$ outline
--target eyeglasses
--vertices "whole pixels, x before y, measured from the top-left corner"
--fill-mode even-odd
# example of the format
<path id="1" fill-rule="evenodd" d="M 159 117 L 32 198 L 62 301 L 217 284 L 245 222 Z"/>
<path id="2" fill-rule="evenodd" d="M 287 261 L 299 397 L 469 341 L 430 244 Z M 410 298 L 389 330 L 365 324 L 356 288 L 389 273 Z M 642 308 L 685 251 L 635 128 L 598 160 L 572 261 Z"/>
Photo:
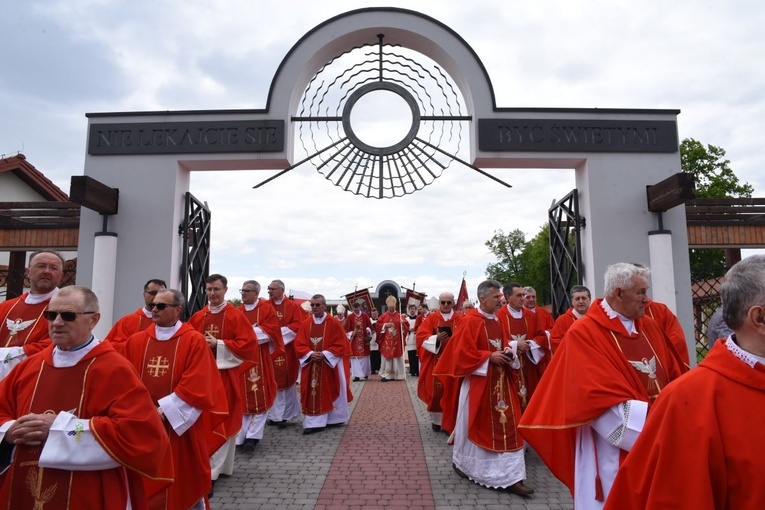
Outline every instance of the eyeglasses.
<path id="1" fill-rule="evenodd" d="M 440 304 L 443 305 L 449 305 L 453 304 L 453 301 L 440 301 Z"/>
<path id="2" fill-rule="evenodd" d="M 240 289 L 239 292 L 243 294 L 248 293 L 257 292 L 256 290 L 246 289 Z"/>
<path id="3" fill-rule="evenodd" d="M 154 291 L 144 291 L 144 293 L 154 296 L 157 295 L 158 291 L 156 290 Z"/>
<path id="4" fill-rule="evenodd" d="M 278 288 L 271 287 L 267 287 L 267 291 L 274 291 L 278 289 Z"/>
<path id="5" fill-rule="evenodd" d="M 324 304 L 322 303 L 312 303 L 309 305 L 313 308 L 314 307 L 324 306 Z"/>
<path id="6" fill-rule="evenodd" d="M 71 322 L 77 319 L 77 315 L 86 315 L 98 313 L 94 311 L 84 312 L 76 312 L 66 311 L 60 312 L 47 310 L 43 312 L 43 317 L 48 321 L 52 322 L 60 315 L 63 321 L 67 322 Z"/>
<path id="7" fill-rule="evenodd" d="M 177 304 L 159 303 L 150 303 L 148 306 L 149 310 L 156 308 L 157 310 L 162 311 L 166 309 L 168 307 L 174 307 L 181 306 Z"/>

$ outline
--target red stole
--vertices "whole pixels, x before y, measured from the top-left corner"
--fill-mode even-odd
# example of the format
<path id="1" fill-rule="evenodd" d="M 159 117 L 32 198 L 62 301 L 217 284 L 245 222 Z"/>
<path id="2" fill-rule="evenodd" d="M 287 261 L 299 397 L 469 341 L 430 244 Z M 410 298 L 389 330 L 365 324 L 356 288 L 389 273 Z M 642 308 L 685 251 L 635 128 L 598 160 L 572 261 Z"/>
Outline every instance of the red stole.
<path id="1" fill-rule="evenodd" d="M 260 350 L 260 360 L 242 374 L 244 406 L 244 414 L 261 414 L 265 412 L 272 406 L 275 399 L 277 388 L 275 376 L 274 365 L 269 346 L 272 342 L 265 342 L 259 346 Z M 264 305 L 260 303 L 252 311 L 246 311 L 242 306 L 241 310 L 252 325 L 261 325 L 260 316 Z M 280 352 L 276 349 L 274 353 Z"/>
<path id="2" fill-rule="evenodd" d="M 617 347 L 636 371 L 637 376 L 646 388 L 650 404 L 658 395 L 661 390 L 668 384 L 669 380 L 666 369 L 654 350 L 650 340 L 643 331 L 634 337 L 620 334 L 610 331 L 611 335 Z"/>
<path id="3" fill-rule="evenodd" d="M 525 409 L 535 390 L 541 377 L 536 365 L 528 358 L 526 354 L 519 354 L 518 357 L 522 368 L 518 371 L 518 386 L 517 391 L 520 398 L 521 407 Z M 515 319 L 505 307 L 502 313 L 498 314 L 499 320 L 505 320 L 512 340 L 521 339 L 529 341 L 534 339 L 534 331 L 529 326 L 530 321 L 536 325 L 536 317 L 528 317 L 534 313 L 523 310 L 521 319 Z"/>
<path id="4" fill-rule="evenodd" d="M 353 314 L 347 317 L 344 323 L 345 332 L 353 332 L 352 336 L 350 340 L 351 354 L 352 357 L 364 357 L 370 355 L 370 347 L 366 340 L 366 327 L 371 327 L 371 323 L 363 312 L 359 317 Z"/>
<path id="5" fill-rule="evenodd" d="M 381 355 L 387 359 L 394 359 L 403 356 L 403 339 L 407 333 L 408 329 L 408 324 L 400 313 L 396 312 L 386 312 L 378 321 L 377 325 L 378 329 L 378 334 L 377 341 Z M 384 325 L 388 323 L 393 323 L 393 328 L 389 328 Z"/>
<path id="6" fill-rule="evenodd" d="M 299 361 L 295 353 L 294 344 L 294 340 L 288 344 L 285 344 L 285 349 L 283 353 L 276 354 L 273 358 L 274 368 L 274 374 L 278 389 L 283 390 L 291 388 L 297 381 L 299 366 Z M 274 301 L 270 301 L 276 312 L 281 327 L 285 327 L 286 298 L 279 305 Z"/>
<path id="7" fill-rule="evenodd" d="M 468 436 L 471 441 L 485 449 L 497 452 L 515 451 L 523 447 L 523 441 L 517 433 L 517 423 L 520 416 L 520 407 L 515 385 L 509 369 L 489 362 L 486 376 L 470 376 L 470 385 Z M 478 349 L 491 352 L 502 350 L 509 345 L 509 340 L 504 334 L 498 321 L 484 317 L 484 336 L 478 339 Z"/>
<path id="8" fill-rule="evenodd" d="M 301 400 L 304 415 L 315 416 L 329 413 L 334 407 L 333 403 L 339 395 L 340 384 L 337 370 L 329 365 L 323 359 L 319 361 L 312 361 L 303 366 L 301 370 Z M 331 318 L 327 317 L 322 324 L 315 324 L 311 318 L 310 337 L 311 347 L 314 352 L 321 352 L 329 347 L 331 340 L 326 336 L 327 326 Z"/>

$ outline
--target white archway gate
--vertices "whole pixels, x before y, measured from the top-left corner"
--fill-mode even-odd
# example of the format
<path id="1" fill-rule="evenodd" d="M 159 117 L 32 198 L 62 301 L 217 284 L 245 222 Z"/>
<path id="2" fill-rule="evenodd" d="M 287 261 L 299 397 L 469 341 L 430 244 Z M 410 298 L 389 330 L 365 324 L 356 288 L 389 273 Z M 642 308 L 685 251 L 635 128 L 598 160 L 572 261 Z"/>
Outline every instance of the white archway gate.
<path id="1" fill-rule="evenodd" d="M 691 342 L 693 336 L 685 211 L 681 206 L 663 213 L 661 235 L 652 241 L 658 226 L 657 215 L 648 211 L 645 188 L 681 171 L 677 130 L 677 110 L 506 108 L 496 106 L 491 82 L 478 56 L 459 35 L 438 21 L 417 12 L 392 8 L 371 8 L 348 12 L 326 21 L 302 37 L 285 56 L 273 80 L 264 110 L 90 113 L 85 174 L 120 191 L 119 213 L 109 217 L 107 226 L 97 213 L 82 209 L 77 281 L 90 286 L 104 277 L 94 273 L 97 236 L 108 230 L 118 238 L 114 284 L 99 288 L 129 289 L 151 277 L 165 278 L 173 288 L 179 288 L 182 240 L 178 234 L 192 170 L 218 170 L 289 169 L 295 163 L 296 125 L 322 117 L 306 107 L 306 92 L 335 98 L 335 114 L 321 119 L 325 124 L 338 123 L 327 140 L 312 139 L 317 147 L 311 161 L 335 184 L 358 194 L 384 198 L 410 193 L 437 176 L 439 167 L 454 161 L 475 168 L 570 168 L 575 171 L 581 215 L 588 221 L 582 233 L 582 256 L 585 285 L 602 295 L 604 270 L 613 262 L 628 261 L 654 265 L 653 297 L 675 310 Z M 364 144 L 345 121 L 353 106 L 365 93 L 382 89 L 399 95 L 411 108 L 413 126 L 400 141 L 385 149 Z M 444 73 L 431 72 L 439 94 L 463 101 L 445 114 L 429 111 L 415 81 L 392 68 L 393 56 L 406 50 L 426 56 Z M 330 68 L 338 58 L 359 47 L 366 48 L 379 73 L 352 78 L 353 89 L 317 91 L 315 77 Z M 436 138 L 423 135 L 422 122 L 431 133 L 440 122 L 462 125 L 470 146 L 470 160 L 460 162 L 453 149 L 440 147 Z M 104 329 L 116 317 L 134 309 L 134 295 L 116 291 L 103 299 L 114 302 L 113 310 L 105 310 Z"/>

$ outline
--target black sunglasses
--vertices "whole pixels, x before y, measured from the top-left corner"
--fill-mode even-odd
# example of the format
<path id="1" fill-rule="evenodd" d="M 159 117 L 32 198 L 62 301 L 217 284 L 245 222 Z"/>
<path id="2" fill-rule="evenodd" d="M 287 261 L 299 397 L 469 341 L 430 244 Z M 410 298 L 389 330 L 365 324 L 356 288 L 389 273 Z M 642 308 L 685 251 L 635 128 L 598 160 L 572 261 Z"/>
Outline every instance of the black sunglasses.
<path id="1" fill-rule="evenodd" d="M 77 312 L 65 311 L 61 312 L 47 310 L 43 312 L 43 317 L 48 321 L 53 322 L 59 314 L 64 322 L 73 322 L 77 317 L 77 315 L 86 315 L 98 313 L 94 311 L 86 312 Z"/>
<path id="2" fill-rule="evenodd" d="M 440 304 L 443 305 L 448 305 L 453 304 L 453 301 L 440 301 Z"/>
<path id="3" fill-rule="evenodd" d="M 149 310 L 156 308 L 157 310 L 161 311 L 165 310 L 168 307 L 172 307 L 181 306 L 176 304 L 158 303 L 151 303 L 147 306 Z"/>

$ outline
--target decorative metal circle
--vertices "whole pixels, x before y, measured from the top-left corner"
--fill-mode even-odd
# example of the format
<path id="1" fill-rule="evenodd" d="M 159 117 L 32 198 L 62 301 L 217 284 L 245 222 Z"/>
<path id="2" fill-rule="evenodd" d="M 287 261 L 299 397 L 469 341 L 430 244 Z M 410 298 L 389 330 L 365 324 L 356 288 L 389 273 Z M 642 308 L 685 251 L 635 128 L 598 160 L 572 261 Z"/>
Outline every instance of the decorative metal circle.
<path id="1" fill-rule="evenodd" d="M 368 83 L 355 90 L 348 99 L 343 109 L 342 124 L 346 134 L 353 145 L 367 153 L 381 156 L 395 154 L 411 144 L 418 132 L 420 120 L 420 113 L 414 97 L 404 88 L 396 84 L 383 81 Z M 386 147 L 374 147 L 361 140 L 354 132 L 350 118 L 352 109 L 362 97 L 371 92 L 380 90 L 388 91 L 396 94 L 406 102 L 411 111 L 411 125 L 407 134 L 396 144 Z"/>
<path id="2" fill-rule="evenodd" d="M 467 127 L 471 117 L 467 114 L 461 93 L 455 83 L 439 65 L 424 55 L 403 47 L 383 44 L 383 35 L 377 43 L 354 48 L 339 55 L 323 66 L 310 81 L 300 101 L 293 120 L 296 124 L 296 149 L 303 151 L 307 157 L 294 166 L 310 161 L 324 177 L 342 189 L 364 197 L 393 198 L 412 193 L 432 183 L 455 160 L 467 165 L 457 157 L 463 137 L 467 139 Z M 412 118 L 407 134 L 398 142 L 384 147 L 376 147 L 360 138 L 351 123 L 351 111 L 362 97 L 374 91 L 392 92 L 404 100 L 411 110 Z"/>

